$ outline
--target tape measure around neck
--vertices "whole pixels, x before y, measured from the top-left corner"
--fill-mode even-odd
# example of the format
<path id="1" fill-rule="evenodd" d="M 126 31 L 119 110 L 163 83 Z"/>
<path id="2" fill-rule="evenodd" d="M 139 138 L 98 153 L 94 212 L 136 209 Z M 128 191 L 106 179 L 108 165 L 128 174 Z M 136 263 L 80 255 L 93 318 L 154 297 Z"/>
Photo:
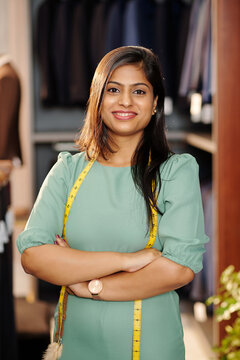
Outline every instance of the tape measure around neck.
<path id="1" fill-rule="evenodd" d="M 142 300 L 135 300 L 134 303 L 133 326 L 133 333 L 132 356 L 132 360 L 140 360 L 141 331 L 141 318 Z M 96 158 L 94 158 L 89 161 L 87 165 L 81 173 L 76 181 L 69 194 L 65 209 L 63 229 L 63 238 L 67 243 L 66 234 L 66 227 L 67 221 L 71 207 L 78 191 L 82 183 L 92 166 Z M 58 335 L 58 342 L 61 343 L 62 342 L 62 338 L 64 319 L 63 309 L 64 307 L 64 299 L 66 292 L 66 286 L 62 286 L 59 299 L 58 314 L 58 329 L 56 334 Z M 157 212 L 155 208 L 151 205 L 152 221 L 149 238 L 148 242 L 145 248 L 151 248 L 155 242 L 157 231 Z M 152 187 L 155 189 L 155 186 Z"/>

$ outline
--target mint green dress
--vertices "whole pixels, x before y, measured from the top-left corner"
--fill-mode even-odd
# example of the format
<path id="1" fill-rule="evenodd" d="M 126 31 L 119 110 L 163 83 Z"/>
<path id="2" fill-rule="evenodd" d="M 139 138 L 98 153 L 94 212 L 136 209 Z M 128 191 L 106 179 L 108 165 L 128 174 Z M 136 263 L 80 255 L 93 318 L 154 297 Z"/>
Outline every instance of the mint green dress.
<path id="1" fill-rule="evenodd" d="M 71 208 L 66 228 L 66 234 L 69 245 L 73 248 L 88 251 L 103 251 L 134 252 L 144 248 L 148 240 L 145 202 L 134 186 L 130 167 L 112 167 L 104 166 L 95 161 L 79 190 Z M 204 246 L 208 239 L 204 232 L 204 223 L 197 162 L 190 154 L 174 155 L 160 167 L 162 183 L 161 191 L 158 197 L 158 205 L 164 216 L 158 216 L 158 231 L 154 247 L 163 252 L 162 256 L 190 268 L 196 273 L 202 269 L 202 258 Z M 60 360 L 132 360 L 133 307 L 134 301 L 120 302 L 101 301 L 76 297 L 69 295 L 63 337 L 63 352 Z M 70 191 L 75 181 L 87 163 L 83 152 L 74 155 L 64 152 L 59 155 L 58 161 L 50 171 L 43 184 L 24 231 L 18 236 L 17 245 L 21 254 L 28 247 L 54 243 L 55 235 L 62 233 L 64 209 Z M 182 324 L 180 319 L 178 295 L 174 290 L 142 301 L 141 360 L 185 360 Z"/>

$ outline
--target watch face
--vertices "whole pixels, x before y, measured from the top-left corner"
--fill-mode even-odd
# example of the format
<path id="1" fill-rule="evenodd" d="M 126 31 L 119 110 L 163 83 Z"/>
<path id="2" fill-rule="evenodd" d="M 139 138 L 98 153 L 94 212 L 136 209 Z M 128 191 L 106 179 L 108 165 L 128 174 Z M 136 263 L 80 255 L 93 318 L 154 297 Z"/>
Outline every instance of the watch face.
<path id="1" fill-rule="evenodd" d="M 95 280 L 91 280 L 88 285 L 89 290 L 92 294 L 96 294 L 96 295 L 100 293 L 102 289 L 102 282 L 100 280 L 96 279 Z"/>

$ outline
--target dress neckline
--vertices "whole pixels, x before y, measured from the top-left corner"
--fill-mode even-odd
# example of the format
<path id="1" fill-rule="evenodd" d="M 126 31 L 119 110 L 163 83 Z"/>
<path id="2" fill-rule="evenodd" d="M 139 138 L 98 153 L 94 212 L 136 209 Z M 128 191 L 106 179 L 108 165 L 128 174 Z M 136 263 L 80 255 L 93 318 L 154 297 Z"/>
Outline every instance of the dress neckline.
<path id="1" fill-rule="evenodd" d="M 105 165 L 101 163 L 97 160 L 94 161 L 101 166 L 101 167 L 115 169 L 127 169 L 131 168 L 131 164 L 130 166 L 115 166 Z"/>

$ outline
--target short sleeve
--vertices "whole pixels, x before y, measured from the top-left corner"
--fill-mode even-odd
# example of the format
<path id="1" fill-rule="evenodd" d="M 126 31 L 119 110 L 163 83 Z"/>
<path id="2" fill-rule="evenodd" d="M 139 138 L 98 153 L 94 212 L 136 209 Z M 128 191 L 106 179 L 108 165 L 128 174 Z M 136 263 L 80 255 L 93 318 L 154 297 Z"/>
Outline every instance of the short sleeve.
<path id="1" fill-rule="evenodd" d="M 72 157 L 71 153 L 64 152 L 59 154 L 57 161 L 48 174 L 43 183 L 27 223 L 24 231 L 17 237 L 17 246 L 20 253 L 23 253 L 24 250 L 30 247 L 48 244 L 53 244 L 55 239 L 56 234 L 62 235 L 64 212 L 68 194 L 68 185 L 71 177 Z"/>
<path id="2" fill-rule="evenodd" d="M 201 194 L 199 180 L 199 167 L 194 157 L 189 154 L 184 154 L 180 155 L 176 154 L 169 159 L 166 168 L 162 177 L 164 212 L 161 218 L 158 231 L 159 238 L 163 246 L 162 256 L 167 258 L 177 263 L 190 268 L 196 273 L 202 270 L 202 257 L 205 250 L 204 245 L 210 239 L 206 236 L 204 226 L 204 219 Z"/>

